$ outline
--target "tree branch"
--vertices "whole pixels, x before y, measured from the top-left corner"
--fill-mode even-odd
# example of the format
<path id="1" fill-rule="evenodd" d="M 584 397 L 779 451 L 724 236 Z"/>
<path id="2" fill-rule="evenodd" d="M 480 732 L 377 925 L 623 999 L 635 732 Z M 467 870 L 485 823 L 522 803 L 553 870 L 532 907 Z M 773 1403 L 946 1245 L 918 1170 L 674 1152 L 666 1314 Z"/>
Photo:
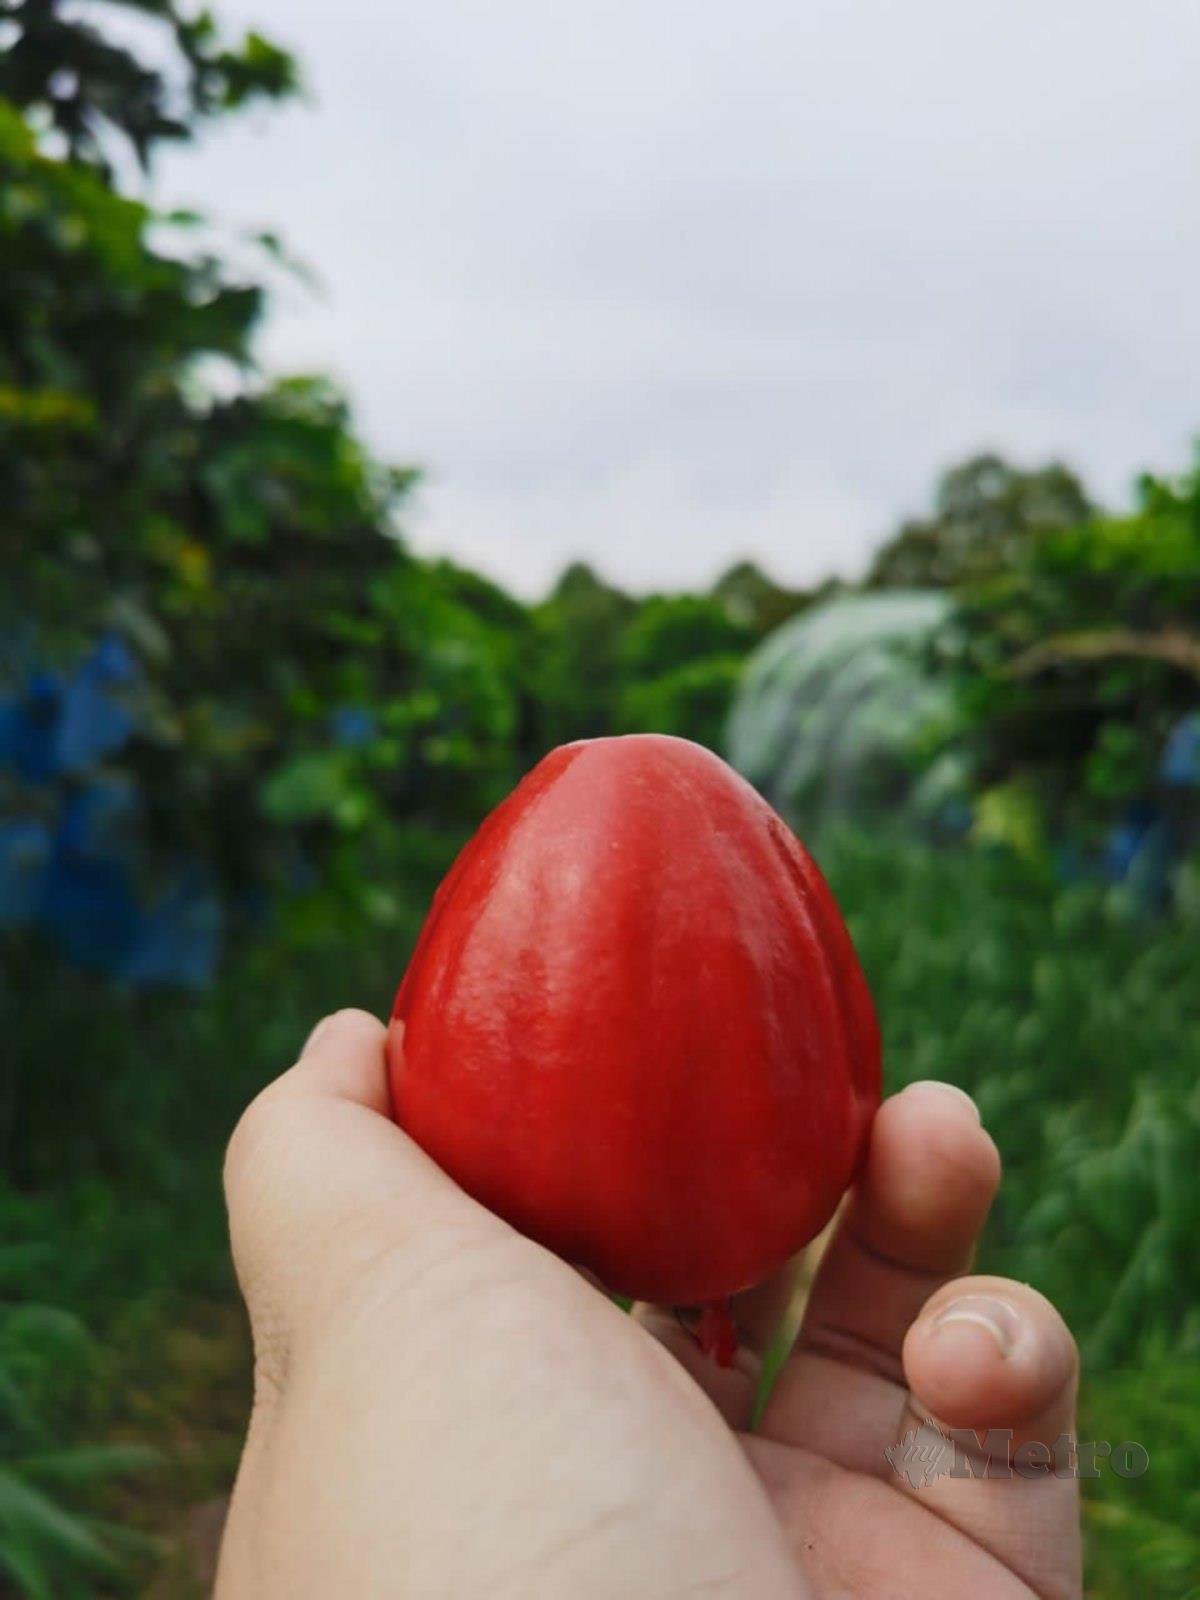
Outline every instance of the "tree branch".
<path id="1" fill-rule="evenodd" d="M 1052 667 L 1124 657 L 1162 661 L 1200 679 L 1200 639 L 1174 627 L 1155 632 L 1141 632 L 1129 629 L 1098 629 L 1055 635 L 1023 651 L 1006 665 L 1003 675 L 1017 679 L 1032 677 Z"/>

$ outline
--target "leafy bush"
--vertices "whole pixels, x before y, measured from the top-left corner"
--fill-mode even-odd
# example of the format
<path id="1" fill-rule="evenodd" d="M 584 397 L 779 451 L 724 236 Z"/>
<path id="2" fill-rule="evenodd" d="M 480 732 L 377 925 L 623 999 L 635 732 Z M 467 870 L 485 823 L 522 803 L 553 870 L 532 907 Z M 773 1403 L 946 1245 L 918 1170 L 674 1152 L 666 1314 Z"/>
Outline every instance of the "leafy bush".
<path id="1" fill-rule="evenodd" d="M 1183 921 L 1148 930 L 1101 889 L 1059 886 L 1050 875 L 1003 852 L 935 852 L 901 839 L 834 832 L 821 854 L 847 912 L 873 988 L 884 1030 L 888 1079 L 892 1089 L 918 1078 L 944 1078 L 971 1091 L 1006 1159 L 1006 1181 L 988 1242 L 996 1266 L 1033 1282 L 1064 1308 L 1093 1364 L 1104 1365 L 1132 1357 L 1147 1340 L 1164 1341 L 1183 1352 L 1200 1353 L 1200 1265 L 1189 1242 L 1200 1220 L 1194 1175 L 1200 1144 L 1200 948 L 1195 927 Z"/>
<path id="2" fill-rule="evenodd" d="M 1056 832 L 1092 845 L 1131 804 L 1153 809 L 1179 849 L 1194 841 L 1200 765 L 1165 761 L 1178 728 L 1200 703 L 1200 640 L 1195 631 L 1195 599 L 1200 578 L 1200 464 L 1172 479 L 1142 479 L 1135 508 L 1128 515 L 1084 515 L 1022 541 L 1007 564 L 957 587 L 958 613 L 943 643 L 957 676 L 961 716 L 955 737 L 966 738 L 981 785 L 1021 781 Z"/>
<path id="3" fill-rule="evenodd" d="M 1176 1600 L 1200 1568 L 1200 1499 L 1193 1476 L 1200 1431 L 1200 1267 L 1194 1244 L 1200 1222 L 1200 928 L 1183 918 L 1152 925 L 1132 918 L 1113 892 L 1060 885 L 1046 872 L 1001 850 L 940 853 L 900 838 L 833 830 L 818 851 L 848 916 L 874 992 L 884 1033 L 886 1080 L 891 1091 L 915 1079 L 944 1078 L 971 1091 L 1005 1161 L 1005 1177 L 978 1266 L 1030 1282 L 1061 1307 L 1084 1355 L 1083 1437 L 1143 1443 L 1151 1469 L 1137 1482 L 1104 1476 L 1084 1485 L 1090 1594 Z"/>
<path id="4" fill-rule="evenodd" d="M 618 709 L 617 732 L 657 731 L 693 740 L 717 751 L 722 747 L 730 704 L 741 674 L 742 659 L 732 655 L 714 655 L 686 663 L 645 682 L 633 682 L 624 692 Z"/>
<path id="5" fill-rule="evenodd" d="M 71 1600 L 94 1595 L 96 1581 L 119 1579 L 131 1554 L 147 1555 L 151 1546 L 128 1530 L 69 1504 L 86 1498 L 96 1485 L 157 1465 L 158 1457 L 136 1444 L 58 1444 L 54 1425 L 62 1421 L 65 1399 L 78 1388 L 94 1360 L 94 1350 L 81 1322 L 69 1313 L 46 1305 L 0 1303 L 0 1570 L 16 1592 L 36 1600 Z M 10 1246 L 0 1253 L 0 1280 L 20 1280 L 27 1266 L 29 1251 Z"/>
<path id="6" fill-rule="evenodd" d="M 1196 1482 L 1197 1432 L 1200 1428 L 1200 1362 L 1148 1350 L 1136 1366 L 1084 1378 L 1080 1429 L 1083 1438 L 1142 1442 L 1150 1456 L 1149 1469 L 1141 1479 L 1123 1480 L 1105 1472 L 1088 1484 L 1084 1502 L 1084 1535 L 1090 1594 L 1105 1597 L 1137 1596 L 1139 1600 L 1197 1600 L 1200 1591 L 1200 1495 Z"/>
<path id="7" fill-rule="evenodd" d="M 890 588 L 960 587 L 1013 570 L 1037 543 L 1059 529 L 1075 527 L 1091 515 L 1093 507 L 1076 476 L 1057 461 L 1029 472 L 1016 468 L 992 453 L 971 458 L 945 472 L 937 484 L 931 516 L 906 522 L 876 553 L 868 580 L 870 586 Z"/>

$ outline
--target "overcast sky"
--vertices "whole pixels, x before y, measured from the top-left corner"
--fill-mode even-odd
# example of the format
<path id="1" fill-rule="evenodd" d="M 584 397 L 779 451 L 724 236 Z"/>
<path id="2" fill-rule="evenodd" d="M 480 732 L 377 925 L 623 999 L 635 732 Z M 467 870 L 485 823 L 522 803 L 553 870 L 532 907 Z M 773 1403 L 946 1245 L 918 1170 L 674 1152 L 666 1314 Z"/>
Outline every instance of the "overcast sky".
<path id="1" fill-rule="evenodd" d="M 1064 455 L 1101 495 L 1122 501 L 1136 469 L 1182 467 L 1200 418 L 1200 5 L 1192 0 L 687 0 L 488 0 L 224 0 L 217 9 L 232 26 L 257 25 L 299 53 L 311 92 L 304 106 L 245 118 L 161 166 L 159 197 L 200 205 L 234 224 L 272 224 L 320 274 L 321 291 L 285 291 L 263 339 L 271 369 L 332 371 L 350 392 L 364 433 L 388 459 L 422 464 L 428 479 L 408 528 L 418 549 L 450 553 L 532 595 L 576 556 L 635 589 L 706 583 L 734 558 L 752 555 L 789 583 L 856 571 L 898 517 L 923 508 L 939 468 L 984 445 L 1029 462 Z"/>

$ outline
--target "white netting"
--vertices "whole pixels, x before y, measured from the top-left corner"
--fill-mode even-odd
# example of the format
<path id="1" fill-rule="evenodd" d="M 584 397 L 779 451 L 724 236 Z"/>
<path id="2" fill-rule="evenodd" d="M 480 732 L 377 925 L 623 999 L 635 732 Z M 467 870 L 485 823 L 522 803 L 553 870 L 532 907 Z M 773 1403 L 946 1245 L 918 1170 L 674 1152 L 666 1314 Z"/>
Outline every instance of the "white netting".
<path id="1" fill-rule="evenodd" d="M 771 635 L 749 659 L 730 717 L 727 746 L 730 759 L 782 813 L 811 830 L 835 814 L 865 816 L 906 806 L 928 813 L 955 787 L 955 776 L 943 762 L 924 770 L 913 759 L 923 736 L 950 712 L 949 690 L 929 672 L 929 638 L 950 612 L 950 602 L 938 593 L 895 591 L 837 598 L 795 618 Z"/>

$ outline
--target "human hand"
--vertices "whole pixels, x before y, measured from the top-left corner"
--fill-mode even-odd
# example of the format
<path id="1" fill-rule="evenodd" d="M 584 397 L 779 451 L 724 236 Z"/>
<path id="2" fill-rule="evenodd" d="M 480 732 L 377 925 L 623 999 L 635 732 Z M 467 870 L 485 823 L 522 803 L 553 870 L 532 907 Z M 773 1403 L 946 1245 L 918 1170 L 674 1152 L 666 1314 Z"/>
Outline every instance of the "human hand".
<path id="1" fill-rule="evenodd" d="M 701 1353 L 669 1308 L 638 1307 L 630 1317 L 576 1272 L 466 1197 L 390 1119 L 381 1024 L 352 1010 L 320 1023 L 297 1063 L 250 1106 L 230 1143 L 226 1175 L 234 1256 L 256 1343 L 255 1403 L 222 1551 L 218 1600 L 362 1600 L 389 1597 L 712 1595 L 1011 1600 L 1069 1600 L 1080 1593 L 1077 1485 L 1068 1477 L 943 1478 L 917 1491 L 892 1471 L 883 1451 L 930 1414 L 953 1428 L 1002 1428 L 1049 1445 L 1073 1428 L 1077 1356 L 1058 1313 L 1031 1289 L 1002 1279 L 961 1277 L 999 1180 L 999 1158 L 966 1096 L 940 1085 L 915 1085 L 884 1104 L 875 1122 L 869 1159 L 813 1284 L 802 1331 L 754 1434 L 746 1434 L 762 1356 L 787 1297 L 785 1276 L 735 1300 L 743 1345 L 733 1369 L 720 1369 Z"/>

